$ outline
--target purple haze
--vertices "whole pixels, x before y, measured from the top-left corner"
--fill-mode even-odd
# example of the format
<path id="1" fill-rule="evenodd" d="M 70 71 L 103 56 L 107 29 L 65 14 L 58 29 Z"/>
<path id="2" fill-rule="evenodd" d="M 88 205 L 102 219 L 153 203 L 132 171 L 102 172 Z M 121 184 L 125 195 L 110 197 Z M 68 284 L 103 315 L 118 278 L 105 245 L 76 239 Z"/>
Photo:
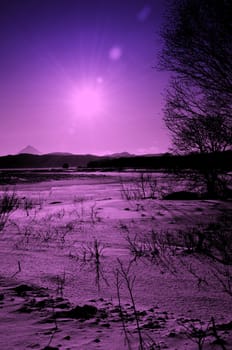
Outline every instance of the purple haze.
<path id="1" fill-rule="evenodd" d="M 27 144 L 31 144 L 43 153 L 59 151 L 100 154 L 125 151 L 133 153 L 159 153 L 167 150 L 169 145 L 167 132 L 162 121 L 162 93 L 167 82 L 167 74 L 158 72 L 152 67 L 156 64 L 157 54 L 160 49 L 159 29 L 162 21 L 163 1 L 152 0 L 148 1 L 136 0 L 119 1 L 115 0 L 39 0 L 0 1 L 0 34 L 1 46 L 0 65 L 1 141 L 0 154 L 16 153 Z"/>

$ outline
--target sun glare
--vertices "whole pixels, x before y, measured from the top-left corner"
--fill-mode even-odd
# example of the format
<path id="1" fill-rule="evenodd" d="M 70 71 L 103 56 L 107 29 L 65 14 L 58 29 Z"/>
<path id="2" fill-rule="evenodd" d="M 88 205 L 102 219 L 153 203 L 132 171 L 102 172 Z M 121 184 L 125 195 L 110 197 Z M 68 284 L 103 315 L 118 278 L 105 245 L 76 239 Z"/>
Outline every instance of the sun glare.
<path id="1" fill-rule="evenodd" d="M 72 102 L 75 112 L 78 116 L 89 117 L 93 117 L 99 115 L 103 110 L 103 98 L 101 89 L 98 86 L 94 87 L 89 86 L 85 86 L 78 89 L 73 93 L 72 98 Z"/>

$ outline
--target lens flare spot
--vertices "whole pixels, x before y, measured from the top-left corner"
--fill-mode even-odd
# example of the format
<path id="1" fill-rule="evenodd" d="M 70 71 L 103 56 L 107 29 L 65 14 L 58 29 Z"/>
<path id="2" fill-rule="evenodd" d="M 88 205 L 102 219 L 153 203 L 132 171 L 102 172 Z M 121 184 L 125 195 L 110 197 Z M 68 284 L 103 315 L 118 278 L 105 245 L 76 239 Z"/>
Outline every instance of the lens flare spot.
<path id="1" fill-rule="evenodd" d="M 109 58 L 114 61 L 116 61 L 120 59 L 122 55 L 122 50 L 119 46 L 116 46 L 112 47 L 109 51 Z"/>
<path id="2" fill-rule="evenodd" d="M 145 5 L 137 15 L 137 19 L 141 22 L 142 22 L 146 21 L 149 16 L 150 16 L 151 12 L 151 7 L 147 5 L 146 7 Z"/>

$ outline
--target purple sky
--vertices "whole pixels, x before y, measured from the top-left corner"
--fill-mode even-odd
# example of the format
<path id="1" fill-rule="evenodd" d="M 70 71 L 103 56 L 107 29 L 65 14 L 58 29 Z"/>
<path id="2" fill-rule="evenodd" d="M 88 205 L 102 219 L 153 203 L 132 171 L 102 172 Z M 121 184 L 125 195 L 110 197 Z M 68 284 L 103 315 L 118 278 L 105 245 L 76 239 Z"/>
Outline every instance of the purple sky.
<path id="1" fill-rule="evenodd" d="M 90 153 L 101 154 L 125 151 L 133 153 L 156 153 L 168 151 L 169 137 L 162 120 L 163 93 L 168 81 L 168 75 L 153 68 L 157 61 L 157 54 L 160 49 L 160 41 L 159 32 L 163 10 L 162 0 L 20 0 L 0 0 L 0 40 L 1 44 L 0 61 L 0 105 L 1 131 L 0 154 L 13 154 L 29 144 L 33 145 L 43 153 L 58 151 L 77 153 Z"/>

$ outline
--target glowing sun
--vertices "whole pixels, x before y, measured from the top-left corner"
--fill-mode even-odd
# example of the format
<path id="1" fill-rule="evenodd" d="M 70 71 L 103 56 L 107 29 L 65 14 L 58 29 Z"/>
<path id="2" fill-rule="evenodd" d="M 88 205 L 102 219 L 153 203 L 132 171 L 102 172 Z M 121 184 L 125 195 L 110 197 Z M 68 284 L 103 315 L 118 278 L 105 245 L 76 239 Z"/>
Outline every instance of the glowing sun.
<path id="1" fill-rule="evenodd" d="M 97 87 L 85 86 L 78 89 L 73 93 L 72 98 L 72 103 L 75 110 L 75 113 L 79 116 L 90 117 L 95 116 L 101 113 L 103 109 L 103 98 L 101 90 Z"/>

